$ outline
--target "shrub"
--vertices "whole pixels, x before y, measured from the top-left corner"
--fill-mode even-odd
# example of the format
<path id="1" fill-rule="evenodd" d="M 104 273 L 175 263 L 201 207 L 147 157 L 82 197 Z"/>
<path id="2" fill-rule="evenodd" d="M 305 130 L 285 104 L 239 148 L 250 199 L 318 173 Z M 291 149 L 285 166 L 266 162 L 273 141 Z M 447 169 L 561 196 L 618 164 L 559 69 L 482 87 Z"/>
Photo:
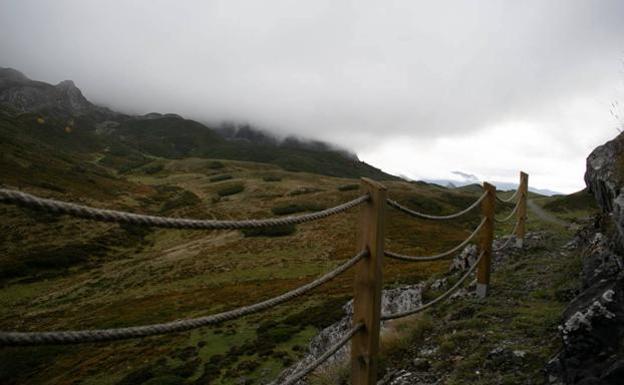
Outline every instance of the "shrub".
<path id="1" fill-rule="evenodd" d="M 231 195 L 239 193 L 243 191 L 244 189 L 244 185 L 240 184 L 235 184 L 237 185 L 232 185 L 221 189 L 217 191 L 218 195 L 222 197 Z"/>
<path id="2" fill-rule="evenodd" d="M 269 182 L 277 182 L 282 180 L 282 178 L 277 176 L 264 176 L 263 179 L 264 181 Z"/>
<path id="3" fill-rule="evenodd" d="M 209 163 L 208 166 L 209 169 L 221 169 L 225 167 L 225 165 L 221 162 L 217 161 L 213 161 Z"/>
<path id="4" fill-rule="evenodd" d="M 341 319 L 344 315 L 342 307 L 350 298 L 341 296 L 339 297 L 332 297 L 318 304 L 306 308 L 285 318 L 282 323 L 287 325 L 296 326 L 300 329 L 302 329 L 309 325 L 318 329 L 322 329 Z"/>
<path id="5" fill-rule="evenodd" d="M 302 203 L 291 203 L 283 205 L 273 207 L 271 210 L 274 214 L 279 215 L 287 215 L 300 212 L 309 211 L 319 211 L 324 209 L 324 207 L 316 203 L 310 202 L 304 202 Z"/>
<path id="6" fill-rule="evenodd" d="M 164 165 L 162 164 L 153 164 L 144 167 L 143 170 L 144 173 L 150 175 L 155 174 L 163 170 L 164 169 Z"/>
<path id="7" fill-rule="evenodd" d="M 163 376 L 155 377 L 150 379 L 147 381 L 142 383 L 142 385 L 178 385 L 184 382 L 184 379 L 180 377 L 173 375 L 165 375 Z"/>
<path id="8" fill-rule="evenodd" d="M 34 185 L 45 189 L 63 193 L 67 191 L 62 187 L 51 183 L 50 183 L 43 181 L 39 181 L 41 182 L 34 181 L 33 184 Z"/>
<path id="9" fill-rule="evenodd" d="M 456 209 L 464 209 L 472 204 L 479 197 L 477 196 L 461 194 L 444 193 L 440 195 L 442 199 L 443 199 Z"/>
<path id="10" fill-rule="evenodd" d="M 428 214 L 432 214 L 434 215 L 442 213 L 442 206 L 436 201 L 431 198 L 428 198 L 421 195 L 416 195 L 408 199 L 408 205 L 412 208 L 416 210 L 424 212 Z"/>
<path id="11" fill-rule="evenodd" d="M 293 234 L 296 230 L 296 226 L 291 224 L 287 225 L 281 225 L 263 228 L 259 228 L 243 229 L 242 232 L 245 237 L 272 237 L 285 236 Z"/>
<path id="12" fill-rule="evenodd" d="M 342 185 L 338 187 L 338 190 L 341 191 L 348 191 L 357 190 L 361 187 L 357 184 L 348 184 L 346 185 Z"/>
<path id="13" fill-rule="evenodd" d="M 201 202 L 200 198 L 190 191 L 184 190 L 182 193 L 176 196 L 172 199 L 165 201 L 160 210 L 161 212 L 165 212 L 184 207 L 190 207 L 200 203 Z"/>
<path id="14" fill-rule="evenodd" d="M 234 178 L 232 176 L 227 174 L 222 174 L 224 175 L 218 175 L 210 178 L 209 181 L 211 182 L 215 182 L 227 180 Z"/>
<path id="15" fill-rule="evenodd" d="M 3 362 L 0 366 L 0 383 L 5 384 L 27 383 L 29 376 L 43 368 L 53 364 L 60 354 L 63 354 L 62 346 L 40 346 L 36 347 L 22 347 L 18 349 L 0 349 L 0 362 Z"/>
<path id="16" fill-rule="evenodd" d="M 318 188 L 312 187 L 300 187 L 288 193 L 289 196 L 294 196 L 308 194 L 323 191 L 323 190 Z"/>

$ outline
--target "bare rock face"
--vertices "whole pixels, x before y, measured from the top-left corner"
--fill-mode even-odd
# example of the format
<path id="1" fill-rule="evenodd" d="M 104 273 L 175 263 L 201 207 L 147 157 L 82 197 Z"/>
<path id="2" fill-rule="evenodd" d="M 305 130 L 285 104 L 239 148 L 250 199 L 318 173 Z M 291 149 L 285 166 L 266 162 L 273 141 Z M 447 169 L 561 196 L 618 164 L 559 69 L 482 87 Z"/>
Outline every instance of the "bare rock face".
<path id="1" fill-rule="evenodd" d="M 66 80 L 54 85 L 38 81 L 33 81 L 20 72 L 10 68 L 0 68 L 0 106 L 5 106 L 20 113 L 31 112 L 65 116 L 77 116 L 90 115 L 100 120 L 118 115 L 105 108 L 94 105 L 85 98 L 82 93 L 71 80 Z"/>
<path id="2" fill-rule="evenodd" d="M 624 133 L 594 150 L 588 158 L 585 179 L 588 188 L 603 212 L 593 224 L 580 230 L 575 238 L 565 247 L 570 249 L 579 248 L 583 249 L 582 290 L 569 304 L 563 315 L 559 330 L 562 341 L 563 349 L 546 367 L 550 382 L 554 384 L 624 384 L 624 354 L 621 343 L 624 339 L 624 259 L 621 254 L 624 237 L 624 195 L 622 189 L 624 185 Z"/>
<path id="3" fill-rule="evenodd" d="M 611 250 L 606 236 L 598 232 L 586 243 L 582 272 L 583 290 L 568 306 L 563 315 L 559 330 L 562 339 L 563 351 L 546 366 L 552 383 L 560 381 L 566 384 L 622 384 L 624 371 L 624 356 L 621 351 L 620 343 L 624 335 L 624 273 L 622 269 L 622 257 Z"/>
<path id="4" fill-rule="evenodd" d="M 589 190 L 594 196 L 598 204 L 604 213 L 609 213 L 612 217 L 616 225 L 618 232 L 618 243 L 622 246 L 622 235 L 624 235 L 624 194 L 622 194 L 622 188 L 624 185 L 624 132 L 612 140 L 598 147 L 591 153 L 587 159 L 587 164 L 585 176 L 585 182 Z"/>
<path id="5" fill-rule="evenodd" d="M 624 275 L 622 271 L 622 258 L 609 249 L 607 239 L 603 234 L 597 233 L 589 243 L 583 263 L 583 290 L 568 306 L 563 315 L 559 330 L 563 344 L 563 351 L 546 366 L 552 382 L 559 380 L 566 384 L 622 384 L 624 380 L 624 356 L 621 351 L 621 342 L 624 337 Z"/>

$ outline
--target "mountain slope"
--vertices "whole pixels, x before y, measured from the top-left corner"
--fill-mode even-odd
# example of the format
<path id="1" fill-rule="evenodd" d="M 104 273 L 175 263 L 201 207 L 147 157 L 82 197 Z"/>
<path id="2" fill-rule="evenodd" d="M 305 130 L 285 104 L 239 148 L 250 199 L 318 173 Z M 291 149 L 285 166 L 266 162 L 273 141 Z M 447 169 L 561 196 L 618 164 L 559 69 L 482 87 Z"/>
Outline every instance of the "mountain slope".
<path id="1" fill-rule="evenodd" d="M 189 157 L 215 158 L 258 162 L 274 164 L 290 171 L 301 171 L 348 178 L 367 177 L 378 179 L 399 179 L 358 160 L 356 156 L 323 143 L 297 140 L 291 138 L 281 141 L 254 129 L 240 130 L 214 129 L 196 121 L 185 119 L 177 115 L 152 113 L 142 116 L 130 116 L 97 106 L 88 101 L 70 80 L 54 85 L 31 80 L 16 70 L 0 67 L 0 113 L 12 130 L 19 131 L 21 136 L 30 135 L 36 140 L 53 145 L 55 149 L 72 150 L 83 153 L 90 152 L 97 156 L 106 150 L 105 156 L 113 152 L 120 172 L 141 164 L 137 160 L 150 157 L 160 157 L 174 159 Z M 46 131 L 42 129 L 42 125 L 50 126 Z"/>

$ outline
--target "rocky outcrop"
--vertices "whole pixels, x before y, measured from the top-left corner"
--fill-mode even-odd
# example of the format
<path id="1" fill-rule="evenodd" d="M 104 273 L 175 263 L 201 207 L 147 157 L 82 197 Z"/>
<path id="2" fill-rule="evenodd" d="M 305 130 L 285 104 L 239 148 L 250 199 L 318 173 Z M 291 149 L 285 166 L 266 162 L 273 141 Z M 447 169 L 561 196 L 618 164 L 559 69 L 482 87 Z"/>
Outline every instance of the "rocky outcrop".
<path id="1" fill-rule="evenodd" d="M 617 228 L 617 239 L 613 239 L 621 246 L 624 245 L 623 239 L 624 231 L 624 194 L 622 194 L 622 188 L 624 185 L 624 132 L 612 140 L 598 147 L 591 153 L 587 159 L 587 164 L 585 176 L 585 182 L 589 190 L 594 196 L 602 211 L 612 218 Z"/>
<path id="2" fill-rule="evenodd" d="M 307 353 L 302 360 L 283 371 L 278 377 L 276 381 L 278 383 L 282 382 L 314 361 L 333 345 L 339 341 L 352 326 L 353 304 L 352 300 L 344 304 L 343 308 L 345 315 L 341 320 L 324 329 L 311 340 Z M 422 285 L 409 285 L 393 289 L 383 290 L 382 294 L 381 313 L 386 314 L 411 310 L 422 304 Z M 347 343 L 344 347 L 339 350 L 320 366 L 320 370 L 330 367 L 336 363 L 344 362 L 349 357 L 350 351 L 350 344 Z M 298 384 L 305 384 L 305 380 L 301 380 Z M 382 323 L 382 335 L 384 331 L 384 323 Z"/>
<path id="3" fill-rule="evenodd" d="M 97 106 L 87 100 L 71 80 L 66 80 L 54 85 L 38 81 L 33 81 L 20 72 L 9 68 L 0 68 L 0 106 L 7 107 L 19 113 L 44 113 L 49 115 L 68 116 L 78 117 L 88 115 L 99 121 L 119 115 L 105 108 Z"/>
<path id="4" fill-rule="evenodd" d="M 580 294 L 571 301 L 564 313 L 559 327 L 563 348 L 560 354 L 548 364 L 547 369 L 551 383 L 578 384 L 622 384 L 624 377 L 624 355 L 620 346 L 624 333 L 624 276 L 622 267 L 623 259 L 611 249 L 609 239 L 601 232 L 594 233 L 588 240 L 582 237 L 588 235 L 586 231 L 575 239 L 573 243 L 585 245 L 583 260 L 582 279 L 583 288 Z"/>
<path id="5" fill-rule="evenodd" d="M 515 241 L 515 235 L 508 235 L 494 239 L 492 245 L 493 250 L 492 255 L 492 269 L 496 269 L 500 264 L 505 263 L 506 259 L 513 255 L 517 252 L 536 249 L 537 248 L 544 247 L 546 239 L 548 235 L 544 232 L 528 232 L 525 235 L 522 248 L 518 246 Z M 449 272 L 460 271 L 464 271 L 470 268 L 477 260 L 478 253 L 476 245 L 468 245 L 456 256 L 452 259 L 449 268 Z"/>
<path id="6" fill-rule="evenodd" d="M 583 250 L 582 279 L 582 290 L 569 304 L 564 312 L 559 329 L 562 342 L 562 351 L 546 365 L 550 383 L 577 384 L 624 384 L 624 350 L 621 345 L 624 338 L 624 259 L 621 255 L 624 225 L 624 195 L 621 190 L 624 185 L 624 133 L 612 140 L 595 149 L 588 158 L 585 179 L 588 188 L 603 212 L 593 223 L 580 230 L 572 241 L 568 244 L 568 248 L 579 248 Z"/>

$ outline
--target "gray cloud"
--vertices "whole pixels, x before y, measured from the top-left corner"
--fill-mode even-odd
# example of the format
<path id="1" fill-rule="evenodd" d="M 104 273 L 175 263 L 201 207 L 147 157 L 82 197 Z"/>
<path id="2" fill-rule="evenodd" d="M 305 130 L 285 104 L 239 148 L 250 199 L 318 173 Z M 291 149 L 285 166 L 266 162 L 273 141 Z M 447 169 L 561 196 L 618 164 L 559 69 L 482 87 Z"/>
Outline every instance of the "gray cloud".
<path id="1" fill-rule="evenodd" d="M 374 154 L 379 145 L 403 139 L 431 145 L 444 138 L 466 138 L 500 123 L 527 122 L 542 127 L 560 140 L 550 145 L 529 148 L 535 157 L 578 153 L 615 133 L 614 124 L 606 128 L 599 127 L 594 141 L 582 136 L 580 122 L 589 112 L 575 107 L 579 100 L 599 105 L 591 108 L 596 123 L 609 114 L 610 98 L 619 80 L 624 49 L 624 2 L 616 0 L 487 1 L 391 2 L 311 1 L 124 1 L 10 0 L 0 3 L 0 65 L 18 68 L 33 78 L 55 82 L 71 77 L 90 99 L 126 112 L 175 112 L 204 121 L 241 120 L 264 126 L 279 134 L 294 134 L 328 140 L 365 154 Z M 466 152 L 456 154 L 457 168 L 470 155 Z M 395 171 L 418 178 L 417 172 L 407 168 Z M 391 161 L 380 160 L 386 169 Z"/>
<path id="2" fill-rule="evenodd" d="M 477 183 L 480 181 L 478 177 L 472 174 L 465 173 L 460 171 L 452 171 L 451 174 L 456 175 L 460 177 L 465 181 L 469 182 L 473 182 Z"/>

